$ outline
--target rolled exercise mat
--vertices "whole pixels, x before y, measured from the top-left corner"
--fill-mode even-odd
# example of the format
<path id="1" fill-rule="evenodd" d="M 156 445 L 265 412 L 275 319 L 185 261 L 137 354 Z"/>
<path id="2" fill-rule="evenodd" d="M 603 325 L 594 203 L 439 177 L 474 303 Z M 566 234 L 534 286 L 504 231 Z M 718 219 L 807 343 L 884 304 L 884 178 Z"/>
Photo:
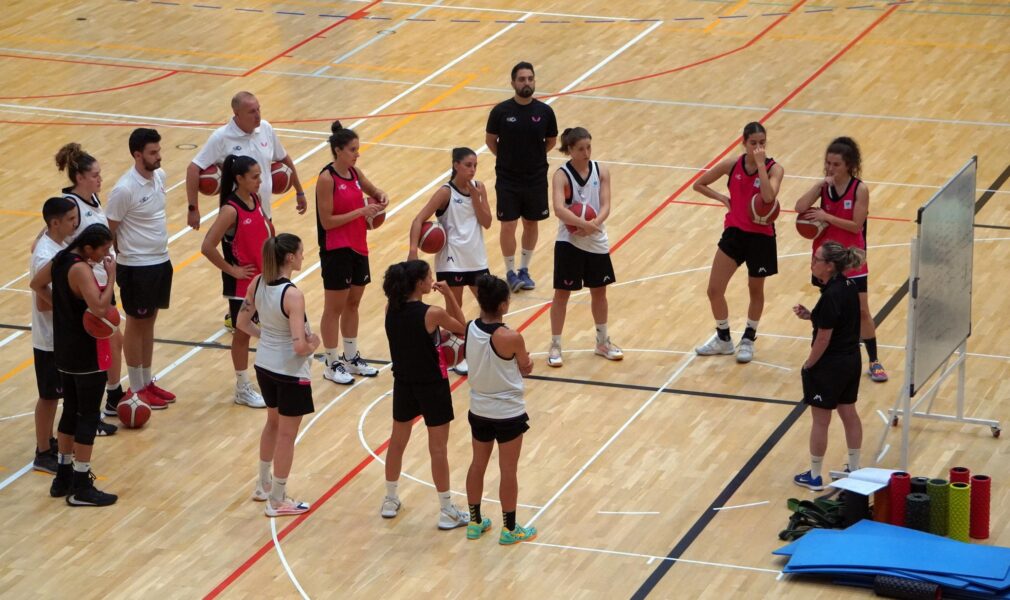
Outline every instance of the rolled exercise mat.
<path id="1" fill-rule="evenodd" d="M 943 536 L 947 536 L 948 522 L 948 482 L 944 479 L 930 479 L 927 484 L 927 494 L 930 498 L 930 519 L 929 532 L 936 535 Z"/>
<path id="2" fill-rule="evenodd" d="M 843 503 L 842 506 L 842 527 L 848 527 L 864 519 L 869 517 L 869 496 L 849 491 L 843 491 L 841 495 Z"/>
<path id="3" fill-rule="evenodd" d="M 911 480 L 911 493 L 920 493 L 924 494 L 927 493 L 927 486 L 929 479 L 928 477 L 923 477 L 913 477 Z"/>
<path id="4" fill-rule="evenodd" d="M 875 492 L 873 502 L 873 520 L 879 522 L 886 523 L 890 523 L 890 493 L 889 488 L 885 487 Z"/>
<path id="5" fill-rule="evenodd" d="M 930 497 L 924 493 L 913 493 L 908 494 L 906 498 L 905 525 L 909 528 L 925 532 L 929 532 L 930 512 Z"/>
<path id="6" fill-rule="evenodd" d="M 970 520 L 969 533 L 971 538 L 978 539 L 985 539 L 989 538 L 991 478 L 985 475 L 975 475 L 971 478 L 970 503 Z"/>
<path id="7" fill-rule="evenodd" d="M 874 579 L 873 590 L 877 596 L 906 600 L 929 600 L 940 599 L 942 593 L 941 588 L 937 583 L 886 575 L 877 575 Z"/>
<path id="8" fill-rule="evenodd" d="M 899 472 L 892 473 L 888 487 L 890 510 L 890 524 L 900 526 L 905 526 L 905 511 L 906 497 L 910 492 L 910 476 L 908 472 Z"/>
<path id="9" fill-rule="evenodd" d="M 965 483 L 951 483 L 949 487 L 949 496 L 948 500 L 949 506 L 948 537 L 960 541 L 969 542 L 970 508 L 970 485 Z"/>
<path id="10" fill-rule="evenodd" d="M 971 478 L 970 470 L 966 467 L 954 467 L 950 469 L 949 476 L 951 483 L 970 483 L 970 476 Z"/>

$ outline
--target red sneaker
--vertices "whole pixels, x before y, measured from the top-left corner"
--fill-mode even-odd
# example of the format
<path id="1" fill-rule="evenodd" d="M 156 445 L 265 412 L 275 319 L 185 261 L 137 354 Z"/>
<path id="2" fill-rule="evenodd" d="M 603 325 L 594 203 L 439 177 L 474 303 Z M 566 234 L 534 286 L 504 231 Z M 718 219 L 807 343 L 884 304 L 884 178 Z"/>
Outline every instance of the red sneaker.
<path id="1" fill-rule="evenodd" d="M 147 404 L 153 410 L 162 410 L 168 408 L 168 402 L 154 394 L 148 387 L 136 393 L 137 398 Z"/>
<path id="2" fill-rule="evenodd" d="M 174 403 L 176 399 L 176 395 L 156 385 L 156 380 L 152 379 L 146 390 L 169 403 Z"/>

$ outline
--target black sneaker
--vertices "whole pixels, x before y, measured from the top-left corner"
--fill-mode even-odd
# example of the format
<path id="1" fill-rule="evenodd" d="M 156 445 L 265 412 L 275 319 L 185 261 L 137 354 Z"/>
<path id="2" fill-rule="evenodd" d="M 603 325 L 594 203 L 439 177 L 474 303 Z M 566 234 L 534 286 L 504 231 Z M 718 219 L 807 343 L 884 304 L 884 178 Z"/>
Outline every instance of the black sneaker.
<path id="1" fill-rule="evenodd" d="M 93 482 L 96 478 L 93 472 L 82 473 L 74 471 L 73 474 L 73 490 L 66 498 L 67 504 L 71 506 L 92 506 L 99 507 L 112 505 L 118 500 L 118 496 L 103 492 L 95 488 Z"/>
<path id="2" fill-rule="evenodd" d="M 116 425 L 108 423 L 102 420 L 99 420 L 96 432 L 96 436 L 109 436 L 113 435 L 118 431 L 118 427 Z"/>
<path id="3" fill-rule="evenodd" d="M 73 480 L 73 469 L 72 464 L 57 465 L 56 476 L 51 484 L 50 493 L 51 497 L 65 497 L 70 494 Z"/>
<path id="4" fill-rule="evenodd" d="M 57 472 L 58 463 L 57 454 L 57 449 L 55 445 L 51 445 L 48 450 L 40 452 L 36 449 L 35 458 L 33 462 L 33 470 L 55 475 Z"/>
<path id="5" fill-rule="evenodd" d="M 109 417 L 115 417 L 118 415 L 117 408 L 120 401 L 124 398 L 125 394 L 121 386 L 120 386 L 113 390 L 107 390 L 107 399 L 102 414 Z M 98 435 L 107 435 L 105 434 L 99 433 Z"/>

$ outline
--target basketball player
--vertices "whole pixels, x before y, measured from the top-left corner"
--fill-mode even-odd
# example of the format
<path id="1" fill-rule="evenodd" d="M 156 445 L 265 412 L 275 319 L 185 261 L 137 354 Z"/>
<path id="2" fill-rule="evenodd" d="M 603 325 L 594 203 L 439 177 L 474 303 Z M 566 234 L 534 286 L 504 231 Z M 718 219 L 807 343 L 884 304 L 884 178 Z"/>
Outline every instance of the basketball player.
<path id="1" fill-rule="evenodd" d="M 816 184 L 797 201 L 795 209 L 804 219 L 826 223 L 827 227 L 820 236 L 813 241 L 814 253 L 825 241 L 836 241 L 846 247 L 853 246 L 866 251 L 867 218 L 869 207 L 869 189 L 859 177 L 861 170 L 861 153 L 855 141 L 847 137 L 839 137 L 832 141 L 825 153 L 825 180 Z M 861 315 L 860 334 L 869 358 L 868 374 L 873 382 L 887 382 L 888 376 L 878 359 L 875 326 L 868 303 L 868 267 L 865 262 L 858 268 L 845 275 L 858 286 Z M 819 198 L 820 208 L 812 208 Z"/>
<path id="2" fill-rule="evenodd" d="M 446 282 L 458 303 L 462 307 L 464 287 L 468 287 L 476 297 L 475 281 L 480 275 L 489 273 L 482 229 L 490 229 L 492 217 L 484 184 L 474 179 L 477 167 L 477 157 L 475 151 L 461 146 L 452 150 L 452 174 L 449 182 L 441 186 L 416 216 L 410 228 L 410 248 L 407 260 L 416 260 L 422 224 L 435 215 L 438 222 L 446 232 L 446 243 L 435 256 L 436 280 Z M 461 375 L 467 374 L 467 364 L 464 358 L 454 369 Z"/>
<path id="3" fill-rule="evenodd" d="M 468 323 L 466 354 L 471 370 L 469 376 L 471 406 L 468 417 L 472 433 L 473 458 L 467 474 L 467 492 L 469 508 L 468 539 L 477 539 L 492 526 L 490 519 L 482 517 L 480 504 L 483 493 L 483 480 L 496 440 L 498 444 L 501 477 L 499 494 L 503 513 L 503 525 L 499 538 L 499 544 L 510 545 L 535 539 L 537 531 L 534 527 L 517 525 L 516 514 L 518 491 L 517 468 L 524 433 L 529 429 L 525 405 L 523 376 L 531 374 L 533 365 L 521 334 L 506 327 L 502 321 L 509 308 L 509 290 L 505 281 L 490 275 L 483 275 L 477 281 L 480 318 Z"/>
<path id="4" fill-rule="evenodd" d="M 609 251 L 609 243 L 604 223 L 610 213 L 610 176 L 608 168 L 591 160 L 591 135 L 584 127 L 566 128 L 562 134 L 560 151 L 572 158 L 553 175 L 553 198 L 554 212 L 559 220 L 554 262 L 554 297 L 550 308 L 552 339 L 547 361 L 549 366 L 562 367 L 561 338 L 566 317 L 568 301 L 571 293 L 585 286 L 590 290 L 592 315 L 594 319 L 596 334 L 595 354 L 614 361 L 623 360 L 623 351 L 611 342 L 607 330 L 608 313 L 607 286 L 616 281 Z M 577 203 L 588 205 L 597 215 L 588 221 L 571 212 Z M 567 225 L 578 228 L 575 233 L 569 232 Z"/>
<path id="5" fill-rule="evenodd" d="M 777 273 L 777 254 L 774 224 L 755 224 L 751 214 L 751 200 L 756 196 L 767 204 L 775 203 L 784 173 L 782 166 L 766 156 L 766 130 L 760 123 L 752 122 L 745 126 L 742 137 L 745 153 L 739 157 L 724 160 L 708 171 L 694 184 L 694 190 L 725 205 L 728 210 L 724 219 L 724 231 L 712 264 L 707 291 L 716 325 L 716 335 L 705 344 L 695 349 L 698 355 L 734 354 L 734 347 L 730 336 L 729 311 L 725 293 L 728 283 L 739 266 L 746 262 L 748 271 L 748 288 L 750 298 L 746 330 L 736 349 L 736 360 L 741 363 L 750 362 L 753 358 L 758 325 L 764 306 L 764 279 Z M 727 177 L 729 197 L 713 189 L 710 185 L 722 177 Z"/>
<path id="6" fill-rule="evenodd" d="M 387 453 L 385 469 L 386 493 L 379 512 L 383 518 L 395 518 L 401 506 L 397 490 L 404 451 L 409 440 L 414 420 L 423 416 L 427 430 L 432 476 L 440 504 L 438 528 L 445 530 L 468 525 L 468 515 L 452 503 L 447 448 L 450 423 L 454 418 L 450 388 L 444 359 L 439 351 L 440 327 L 460 336 L 465 332 L 465 318 L 448 285 L 443 282 L 434 282 L 429 264 L 418 259 L 391 265 L 384 274 L 383 289 L 388 300 L 385 322 L 385 328 L 390 350 L 394 382 L 393 395 L 393 424 Z M 438 291 L 445 299 L 446 309 L 425 304 L 421 298 L 433 290 Z"/>
<path id="7" fill-rule="evenodd" d="M 505 263 L 507 281 L 513 293 L 521 289 L 532 290 L 536 286 L 528 271 L 538 237 L 538 222 L 549 218 L 547 174 L 548 170 L 547 153 L 554 147 L 558 133 L 555 115 L 550 106 L 532 97 L 535 90 L 535 76 L 533 65 L 527 62 L 519 62 L 511 70 L 511 84 L 515 92 L 514 97 L 496 105 L 490 113 L 486 128 L 486 145 L 496 157 L 496 176 L 497 218 L 501 223 L 500 244 Z M 521 261 L 517 272 L 515 266 L 516 236 L 517 222 L 521 217 L 523 225 Z"/>
<path id="8" fill-rule="evenodd" d="M 291 234 L 282 233 L 265 241 L 262 250 L 263 273 L 253 278 L 238 316 L 237 327 L 251 336 L 260 338 L 255 361 L 256 376 L 267 406 L 267 419 L 260 438 L 259 480 L 253 496 L 253 500 L 266 502 L 265 514 L 270 517 L 298 515 L 309 510 L 309 504 L 291 499 L 286 494 L 286 484 L 292 466 L 295 442 L 302 417 L 314 411 L 311 384 L 311 362 L 314 350 L 321 344 L 319 337 L 310 332 L 303 293 L 291 282 L 292 272 L 302 269 L 303 249 L 300 238 Z M 259 327 L 253 321 L 253 315 L 258 315 Z"/>

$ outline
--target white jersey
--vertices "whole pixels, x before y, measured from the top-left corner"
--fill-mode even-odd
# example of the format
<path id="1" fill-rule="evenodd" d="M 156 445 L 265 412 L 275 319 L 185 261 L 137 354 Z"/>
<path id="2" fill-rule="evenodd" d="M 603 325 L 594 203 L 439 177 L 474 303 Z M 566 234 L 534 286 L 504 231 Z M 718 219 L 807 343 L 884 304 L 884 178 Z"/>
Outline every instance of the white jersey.
<path id="1" fill-rule="evenodd" d="M 118 181 L 110 193 L 106 210 L 106 218 L 119 222 L 116 234 L 116 245 L 119 251 L 116 263 L 132 267 L 159 265 L 169 261 L 166 210 L 165 172 L 161 169 L 155 170 L 150 181 L 142 175 L 132 166 Z"/>
<path id="2" fill-rule="evenodd" d="M 47 311 L 40 311 L 36 304 L 36 296 L 33 292 L 31 296 L 32 308 L 32 339 L 33 347 L 40 350 L 52 352 L 54 348 L 53 343 L 53 313 L 51 309 Z M 29 279 L 33 278 L 45 265 L 49 263 L 58 252 L 65 248 L 67 244 L 60 244 L 56 242 L 45 233 L 37 241 L 30 260 L 29 271 Z"/>
<path id="3" fill-rule="evenodd" d="M 590 161 L 590 174 L 586 180 L 582 180 L 569 161 L 559 168 L 566 175 L 572 192 L 572 197 L 565 202 L 571 207 L 578 203 L 585 203 L 592 207 L 598 215 L 600 211 L 600 190 L 601 184 L 598 164 L 594 161 Z M 584 251 L 599 254 L 609 254 L 609 244 L 605 225 L 601 225 L 600 231 L 591 235 L 575 235 L 569 232 L 564 222 L 559 220 L 559 227 L 556 241 L 567 242 Z"/>
<path id="4" fill-rule="evenodd" d="M 472 197 L 459 191 L 452 182 L 442 185 L 450 191 L 449 202 L 441 214 L 436 213 L 436 219 L 446 232 L 446 245 L 435 256 L 435 272 L 470 272 L 488 269 L 488 264 L 481 226 L 477 219 Z"/>
<path id="5" fill-rule="evenodd" d="M 273 373 L 307 380 L 311 378 L 311 356 L 299 356 L 294 351 L 288 316 L 284 311 L 283 304 L 284 295 L 287 290 L 296 287 L 289 280 L 282 278 L 270 286 L 260 277 L 255 294 L 255 301 L 261 333 L 254 364 Z M 305 328 L 306 336 L 311 332 L 306 315 Z"/>
<path id="6" fill-rule="evenodd" d="M 478 325 L 478 320 L 473 320 L 468 325 L 465 352 L 468 368 L 468 381 L 470 386 L 471 412 L 478 416 L 491 419 L 506 419 L 520 416 L 526 412 L 524 397 L 524 383 L 515 357 L 507 360 L 498 355 L 491 343 L 492 333 L 488 333 Z"/>
<path id="7" fill-rule="evenodd" d="M 65 242 L 68 246 L 80 233 L 92 224 L 101 224 L 108 227 L 108 221 L 100 201 L 97 195 L 92 195 L 91 201 L 87 201 L 66 187 L 63 191 L 63 196 L 76 202 L 79 212 L 79 223 L 77 229 L 66 238 Z M 107 272 L 102 264 L 89 261 L 99 286 L 104 287 L 108 282 Z M 110 256 L 116 257 L 115 249 L 110 247 Z"/>

